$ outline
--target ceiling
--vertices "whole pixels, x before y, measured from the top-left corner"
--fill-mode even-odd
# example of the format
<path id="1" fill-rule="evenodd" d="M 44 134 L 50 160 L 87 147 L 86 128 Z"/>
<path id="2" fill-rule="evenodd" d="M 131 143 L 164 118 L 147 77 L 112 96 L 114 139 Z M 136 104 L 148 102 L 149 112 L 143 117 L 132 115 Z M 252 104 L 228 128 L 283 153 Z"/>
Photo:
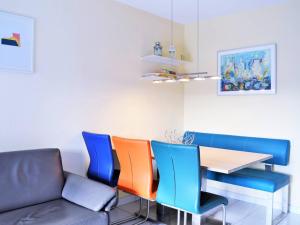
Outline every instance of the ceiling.
<path id="1" fill-rule="evenodd" d="M 289 0 L 200 0 L 200 19 L 203 20 L 210 19 L 215 17 L 227 15 L 233 13 L 252 10 L 257 9 L 264 7 L 281 3 L 287 2 Z M 170 10 L 171 0 L 115 0 L 133 7 L 153 14 L 165 18 L 170 19 Z M 185 24 L 195 22 L 197 19 L 197 0 L 174 0 L 174 16 L 176 22 Z"/>

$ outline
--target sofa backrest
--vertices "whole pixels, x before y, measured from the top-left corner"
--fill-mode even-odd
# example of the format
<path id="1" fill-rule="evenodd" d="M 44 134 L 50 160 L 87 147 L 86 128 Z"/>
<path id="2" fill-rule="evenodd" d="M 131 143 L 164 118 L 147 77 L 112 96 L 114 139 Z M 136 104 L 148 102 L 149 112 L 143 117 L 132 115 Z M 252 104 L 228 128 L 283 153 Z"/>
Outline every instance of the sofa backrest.
<path id="1" fill-rule="evenodd" d="M 17 151 L 0 153 L 0 213 L 11 210 L 45 202 L 61 198 L 64 181 L 63 171 L 60 153 L 58 149 L 39 149 L 41 150 Z"/>
<path id="2" fill-rule="evenodd" d="M 273 139 L 252 137 L 239 136 L 216 134 L 186 131 L 185 137 L 189 135 L 193 135 L 194 139 L 192 144 L 209 147 L 228 149 L 234 150 L 251 152 L 267 154 L 273 155 L 273 158 L 265 162 L 269 164 L 284 165 L 284 166 L 289 163 L 290 147 L 290 140 Z"/>

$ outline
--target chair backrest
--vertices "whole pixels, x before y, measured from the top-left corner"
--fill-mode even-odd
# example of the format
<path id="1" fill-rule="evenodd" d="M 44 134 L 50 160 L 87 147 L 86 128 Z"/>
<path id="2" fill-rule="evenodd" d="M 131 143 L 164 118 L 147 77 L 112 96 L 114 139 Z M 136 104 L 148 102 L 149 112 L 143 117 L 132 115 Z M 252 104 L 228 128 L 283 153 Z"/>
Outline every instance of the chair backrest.
<path id="1" fill-rule="evenodd" d="M 111 186 L 113 185 L 114 163 L 111 141 L 110 136 L 105 134 L 98 134 L 86 132 L 82 132 L 83 137 L 90 157 L 90 163 L 87 174 L 89 178 L 95 180 L 100 181 L 107 184 Z"/>
<path id="2" fill-rule="evenodd" d="M 151 142 L 160 177 L 156 201 L 162 204 L 181 209 L 193 213 L 199 213 L 200 205 L 201 183 L 200 153 L 198 147 L 193 145 L 186 145 L 170 144 L 154 141 Z"/>
<path id="3" fill-rule="evenodd" d="M 151 151 L 150 142 L 146 140 L 140 140 L 128 139 L 117 137 L 111 137 L 120 163 L 120 174 L 118 182 L 118 187 L 122 190 L 147 199 L 153 199 L 152 191 L 153 183 L 153 173 L 152 156 Z"/>
<path id="4" fill-rule="evenodd" d="M 62 190 L 65 184 L 60 152 L 58 149 L 40 149 L 38 150 L 19 151 L 11 152 L 6 152 L 0 153 L 0 214 L 3 212 L 16 209 L 21 208 L 59 199 L 62 197 Z"/>
<path id="5" fill-rule="evenodd" d="M 235 150 L 267 154 L 273 155 L 273 158 L 265 162 L 271 164 L 281 165 L 285 166 L 289 163 L 290 147 L 290 141 L 288 140 L 273 139 L 265 138 L 250 137 L 240 136 L 227 135 L 206 133 L 197 132 L 193 132 L 187 131 L 184 136 L 190 135 L 194 135 L 193 144 L 202 146 L 220 148 Z"/>

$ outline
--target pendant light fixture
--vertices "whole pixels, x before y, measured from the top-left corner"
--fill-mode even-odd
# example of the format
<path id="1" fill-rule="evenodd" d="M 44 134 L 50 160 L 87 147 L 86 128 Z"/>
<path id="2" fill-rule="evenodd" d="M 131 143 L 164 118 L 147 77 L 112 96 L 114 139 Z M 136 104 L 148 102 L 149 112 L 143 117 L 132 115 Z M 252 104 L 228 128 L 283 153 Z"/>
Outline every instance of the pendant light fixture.
<path id="1" fill-rule="evenodd" d="M 206 72 L 200 72 L 200 0 L 197 0 L 197 41 L 196 39 L 197 43 L 197 57 L 196 68 L 196 72 L 192 73 L 190 73 L 182 74 L 183 77 L 187 77 L 185 78 L 188 79 L 196 81 L 203 81 L 207 79 L 214 79 L 216 80 L 221 78 L 218 76 L 208 75 L 208 73 Z"/>
<path id="2" fill-rule="evenodd" d="M 176 57 L 176 48 L 174 44 L 174 0 L 171 0 L 171 13 L 170 17 L 171 21 L 171 40 L 169 48 L 169 57 L 173 59 L 177 58 Z"/>
<path id="3" fill-rule="evenodd" d="M 196 72 L 188 73 L 176 73 L 176 66 L 184 62 L 176 59 L 176 48 L 174 42 L 174 29 L 175 25 L 174 16 L 174 0 L 170 0 L 170 7 L 171 5 L 170 16 L 171 34 L 169 50 L 169 57 L 149 56 L 144 57 L 144 61 L 161 62 L 165 65 L 169 65 L 163 69 L 163 72 L 143 74 L 142 79 L 148 79 L 152 80 L 154 84 L 167 83 L 185 82 L 194 81 L 203 81 L 209 79 L 214 79 L 216 80 L 221 78 L 218 76 L 208 75 L 208 72 L 200 72 L 200 0 L 196 0 L 197 2 L 197 53 Z"/>

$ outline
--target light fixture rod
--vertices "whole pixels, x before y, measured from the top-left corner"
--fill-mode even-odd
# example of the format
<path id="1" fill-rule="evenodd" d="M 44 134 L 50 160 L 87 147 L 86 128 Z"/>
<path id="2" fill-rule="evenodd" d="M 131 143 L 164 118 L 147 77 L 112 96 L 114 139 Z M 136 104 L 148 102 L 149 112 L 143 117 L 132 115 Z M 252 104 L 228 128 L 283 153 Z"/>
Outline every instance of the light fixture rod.
<path id="1" fill-rule="evenodd" d="M 174 0 L 171 0 L 171 46 L 175 45 L 174 44 Z"/>
<path id="2" fill-rule="evenodd" d="M 200 69 L 200 0 L 197 0 L 197 70 L 195 71 L 199 71 Z"/>
<path id="3" fill-rule="evenodd" d="M 200 75 L 206 75 L 209 73 L 205 72 L 196 72 L 194 73 L 178 73 L 175 75 L 180 76 L 185 76 Z"/>

